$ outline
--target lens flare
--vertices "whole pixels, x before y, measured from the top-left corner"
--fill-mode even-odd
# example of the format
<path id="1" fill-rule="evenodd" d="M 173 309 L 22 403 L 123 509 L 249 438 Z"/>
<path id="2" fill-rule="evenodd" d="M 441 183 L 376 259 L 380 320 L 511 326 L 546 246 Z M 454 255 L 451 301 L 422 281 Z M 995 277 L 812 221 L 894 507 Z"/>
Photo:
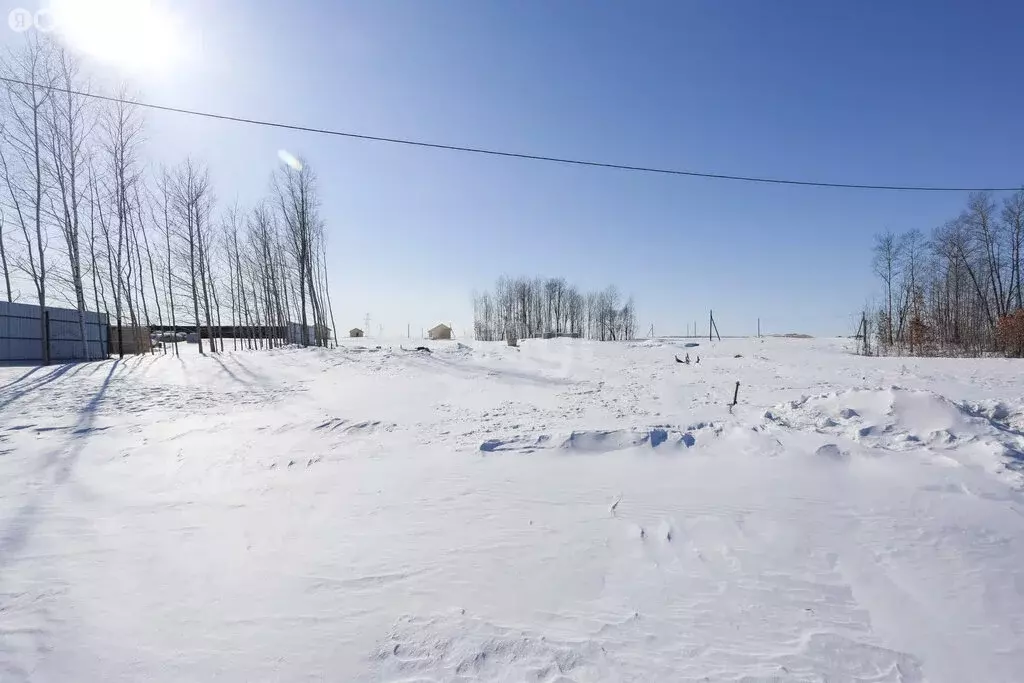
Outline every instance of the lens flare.
<path id="1" fill-rule="evenodd" d="M 301 171 L 303 167 L 299 159 L 286 150 L 282 149 L 278 151 L 278 157 L 284 164 L 297 171 Z"/>

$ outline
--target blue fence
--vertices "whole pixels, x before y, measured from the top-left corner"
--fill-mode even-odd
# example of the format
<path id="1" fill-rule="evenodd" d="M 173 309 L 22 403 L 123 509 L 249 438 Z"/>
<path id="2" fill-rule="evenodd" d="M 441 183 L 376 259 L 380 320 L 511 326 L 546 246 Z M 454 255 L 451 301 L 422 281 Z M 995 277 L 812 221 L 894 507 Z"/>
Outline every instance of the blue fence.
<path id="1" fill-rule="evenodd" d="M 85 334 L 88 341 L 87 350 L 83 345 L 77 310 L 46 307 L 44 321 L 48 329 L 50 359 L 54 362 L 106 359 L 108 355 L 108 343 L 109 325 L 106 313 L 85 312 Z M 41 315 L 40 306 L 27 304 L 0 302 L 0 363 L 41 363 L 43 325 L 40 321 Z"/>

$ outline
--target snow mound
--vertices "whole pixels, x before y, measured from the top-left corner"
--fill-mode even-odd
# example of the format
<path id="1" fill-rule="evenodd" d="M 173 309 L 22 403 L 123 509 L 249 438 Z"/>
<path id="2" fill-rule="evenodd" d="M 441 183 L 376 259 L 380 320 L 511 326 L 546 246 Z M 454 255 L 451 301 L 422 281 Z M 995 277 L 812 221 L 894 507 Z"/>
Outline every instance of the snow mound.
<path id="1" fill-rule="evenodd" d="M 381 432 L 392 432 L 396 428 L 396 424 L 375 420 L 352 421 L 341 418 L 331 418 L 314 427 L 314 431 L 323 432 L 341 432 L 349 434 L 371 434 Z"/>
<path id="2" fill-rule="evenodd" d="M 648 663 L 615 656 L 622 644 L 606 630 L 617 631 L 612 623 L 596 637 L 562 640 L 527 630 L 510 629 L 458 613 L 454 616 L 424 618 L 407 616 L 399 619 L 373 655 L 371 676 L 363 680 L 417 682 L 452 681 L 535 681 L 545 683 L 569 683 L 614 680 L 649 680 Z M 863 683 L 918 683 L 923 680 L 920 662 L 911 655 L 865 643 L 837 633 L 812 631 L 801 635 L 791 652 L 740 657 L 696 646 L 683 669 L 675 672 L 674 680 L 693 681 L 719 680 L 724 681 L 782 680 L 793 681 L 839 680 Z M 627 621 L 626 628 L 636 623 L 636 618 Z M 705 674 L 714 671 L 713 680 Z M 752 672 L 770 674 L 762 677 Z M 647 638 L 657 641 L 652 633 Z"/>
<path id="3" fill-rule="evenodd" d="M 1003 402 L 990 400 L 988 401 L 965 401 L 958 404 L 962 411 L 971 416 L 986 419 L 1001 429 L 1009 428 L 1019 431 L 1024 427 L 1024 410 L 1019 409 L 1013 409 Z"/>
<path id="4" fill-rule="evenodd" d="M 839 461 L 844 461 L 849 458 L 849 453 L 840 449 L 838 445 L 832 443 L 828 443 L 818 448 L 815 452 L 816 455 L 822 458 Z"/>
<path id="5" fill-rule="evenodd" d="M 668 426 L 655 426 L 647 428 L 576 430 L 560 436 L 543 434 L 538 436 L 515 436 L 504 438 L 492 438 L 482 442 L 478 450 L 485 452 L 514 451 L 527 453 L 543 449 L 556 449 L 567 452 L 586 453 L 605 453 L 645 447 L 663 450 L 692 448 L 700 440 L 721 435 L 722 427 L 713 423 L 699 423 L 683 428 Z"/>
<path id="6" fill-rule="evenodd" d="M 661 340 L 655 339 L 647 339 L 642 341 L 628 343 L 628 347 L 633 348 L 662 348 L 667 345 Z"/>
<path id="7" fill-rule="evenodd" d="M 782 427 L 840 437 L 880 451 L 919 451 L 923 450 L 994 456 L 1005 469 L 1024 472 L 1024 433 L 1009 420 L 1020 415 L 1002 402 L 960 403 L 952 402 L 943 396 L 929 391 L 914 391 L 895 386 L 887 389 L 853 389 L 802 398 L 775 406 L 764 414 L 766 422 Z M 828 444 L 834 448 L 824 455 L 835 458 L 842 450 L 835 444 Z"/>
<path id="8" fill-rule="evenodd" d="M 400 619 L 376 653 L 376 671 L 373 680 L 432 681 L 535 681 L 547 683 L 570 683 L 576 681 L 611 680 L 615 672 L 601 646 L 587 640 L 575 642 L 554 640 L 538 634 L 499 627 L 484 621 L 460 615 L 452 617 L 425 618 L 407 617 Z"/>
<path id="9" fill-rule="evenodd" d="M 697 441 L 693 431 L 708 429 L 704 424 L 694 428 L 681 431 L 674 428 L 657 427 L 646 429 L 585 430 L 572 432 L 561 444 L 561 448 L 569 451 L 599 453 L 624 450 L 644 446 L 655 448 L 688 448 L 694 446 Z"/>

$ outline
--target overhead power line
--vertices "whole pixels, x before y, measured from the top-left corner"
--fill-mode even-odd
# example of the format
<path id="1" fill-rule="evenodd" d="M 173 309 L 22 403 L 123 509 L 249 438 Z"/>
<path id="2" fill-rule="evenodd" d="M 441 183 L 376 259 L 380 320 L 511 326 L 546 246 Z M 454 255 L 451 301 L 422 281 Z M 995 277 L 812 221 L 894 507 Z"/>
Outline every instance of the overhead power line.
<path id="1" fill-rule="evenodd" d="M 371 135 L 228 115 L 138 101 L 42 84 L 36 85 L 26 81 L 0 76 L 0 81 L 31 87 L 37 87 L 58 92 L 149 109 L 259 126 L 378 142 L 491 156 L 636 172 L 766 184 L 866 190 L 922 192 L 1009 192 L 1019 190 L 1022 186 L 996 187 L 966 187 L 866 184 L 827 182 L 722 174 L 687 170 L 641 166 L 513 152 L 491 149 L 429 142 L 418 140 Z"/>

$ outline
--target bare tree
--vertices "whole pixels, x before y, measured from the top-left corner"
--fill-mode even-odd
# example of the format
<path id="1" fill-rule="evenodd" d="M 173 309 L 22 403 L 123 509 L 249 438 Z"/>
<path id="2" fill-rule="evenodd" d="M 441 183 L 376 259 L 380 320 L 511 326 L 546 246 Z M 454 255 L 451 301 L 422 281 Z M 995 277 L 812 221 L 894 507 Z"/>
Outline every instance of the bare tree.
<path id="1" fill-rule="evenodd" d="M 1005 314 L 1001 252 L 998 237 L 996 221 L 994 220 L 995 204 L 989 193 L 974 193 L 969 199 L 966 222 L 973 238 L 984 257 L 985 277 L 990 288 L 997 318 Z"/>
<path id="2" fill-rule="evenodd" d="M 51 361 L 46 320 L 47 274 L 47 237 L 42 218 L 45 189 L 45 147 L 46 109 L 50 96 L 49 44 L 30 34 L 22 50 L 12 51 L 0 66 L 0 71 L 8 80 L 4 81 L 5 96 L 3 119 L 7 122 L 1 131 L 0 162 L 11 205 L 20 225 L 27 256 L 21 267 L 35 286 L 40 313 L 41 358 L 45 366 Z"/>
<path id="3" fill-rule="evenodd" d="M 246 332 L 245 338 L 248 342 L 248 348 L 252 350 L 252 339 L 251 335 L 252 321 L 249 306 L 249 301 L 245 289 L 245 281 L 239 247 L 238 230 L 238 217 L 234 215 L 231 224 L 231 252 L 228 256 L 232 261 L 235 274 L 237 290 L 237 296 L 240 308 L 241 320 Z"/>
<path id="4" fill-rule="evenodd" d="M 308 331 L 307 298 L 312 303 L 315 324 L 321 323 L 312 275 L 315 250 L 314 240 L 319 227 L 318 210 L 314 176 L 307 163 L 301 160 L 298 169 L 283 165 L 274 175 L 275 196 L 282 223 L 296 267 L 299 293 L 299 312 L 301 327 L 301 341 L 304 346 L 309 345 Z"/>
<path id="5" fill-rule="evenodd" d="M 6 289 L 6 297 L 8 302 L 13 302 L 10 275 L 8 263 L 4 232 L 5 224 L 3 207 L 0 205 L 0 264 L 2 267 Z"/>
<path id="6" fill-rule="evenodd" d="M 70 283 L 74 292 L 83 357 L 87 359 L 91 356 L 85 321 L 86 305 L 81 252 L 80 210 L 86 185 L 81 179 L 86 166 L 87 144 L 94 125 L 94 117 L 88 106 L 88 98 L 79 92 L 88 92 L 89 87 L 80 76 L 80 65 L 63 47 L 54 47 L 50 66 L 52 74 L 49 80 L 62 90 L 54 90 L 48 101 L 46 128 L 46 146 L 50 154 L 49 172 L 56 195 L 56 202 L 51 197 L 51 212 L 64 238 L 67 254 Z"/>
<path id="7" fill-rule="evenodd" d="M 604 340 L 625 340 L 634 338 L 636 333 L 635 305 L 631 298 L 623 305 L 617 288 L 609 287 L 602 291 L 584 295 L 560 278 L 551 279 L 503 278 L 498 279 L 493 292 L 476 293 L 473 297 L 475 338 L 484 341 L 566 334 Z"/>
<path id="8" fill-rule="evenodd" d="M 167 305 L 173 337 L 173 351 L 175 355 L 179 355 L 176 319 L 176 311 L 174 295 L 174 281 L 172 263 L 173 253 L 171 239 L 172 233 L 171 216 L 174 200 L 171 178 L 166 168 L 161 168 L 158 178 L 158 202 L 159 216 L 153 215 L 155 225 L 160 224 L 162 228 L 164 247 L 167 252 L 163 255 L 165 260 L 164 287 L 167 297 Z"/>
<path id="9" fill-rule="evenodd" d="M 880 329 L 880 334 L 885 333 L 887 345 L 892 346 L 895 342 L 894 317 L 894 288 L 898 274 L 899 252 L 898 240 L 890 230 L 883 234 L 876 235 L 875 240 L 873 265 L 875 274 L 881 279 L 884 287 L 887 304 L 885 315 L 882 321 L 884 325 L 884 332 Z"/>
<path id="10" fill-rule="evenodd" d="M 1024 270 L 1024 188 L 1005 198 L 1001 215 L 1004 233 L 1010 249 L 1010 269 L 1009 288 L 1007 292 L 1007 302 L 1005 307 L 1008 311 L 1014 303 L 1017 309 L 1024 309 L 1024 291 L 1022 291 L 1022 270 Z"/>
<path id="11" fill-rule="evenodd" d="M 888 304 L 877 310 L 877 330 L 880 346 L 886 349 L 909 347 L 911 353 L 966 353 L 975 355 L 997 351 L 1009 354 L 1018 353 L 1021 348 L 1016 332 L 1024 314 L 1022 283 L 1022 249 L 1024 245 L 1024 190 L 1003 198 L 1001 213 L 997 216 L 995 199 L 988 193 L 973 193 L 968 200 L 966 210 L 934 231 L 927 243 L 919 232 L 912 230 L 897 238 L 890 233 L 876 240 L 874 270 L 880 279 Z"/>
<path id="12" fill-rule="evenodd" d="M 112 283 L 120 339 L 123 335 L 122 329 L 124 305 L 128 310 L 130 323 L 134 335 L 138 335 L 138 319 L 131 280 L 134 269 L 131 250 L 132 212 L 132 197 L 141 173 L 137 157 L 141 141 L 142 123 L 125 87 L 121 86 L 115 101 L 105 110 L 101 119 L 101 139 L 111 185 L 106 190 L 106 199 L 111 205 L 109 221 L 99 214 L 106 238 L 108 254 L 113 251 L 113 258 L 108 257 L 108 264 L 114 267 L 116 275 L 116 287 Z M 110 239 L 110 230 L 115 230 L 116 242 L 116 251 Z"/>
<path id="13" fill-rule="evenodd" d="M 330 317 L 331 329 L 333 331 L 335 340 L 335 347 L 337 347 L 337 339 L 338 331 L 336 327 L 330 293 L 327 259 L 326 239 L 321 230 L 321 236 L 318 251 L 320 255 L 319 263 L 320 277 L 322 284 L 323 298 L 326 302 L 326 307 Z M 330 338 L 325 339 L 325 345 Z"/>
<path id="14" fill-rule="evenodd" d="M 923 299 L 921 289 L 921 278 L 925 253 L 924 237 L 920 231 L 915 229 L 902 234 L 898 238 L 897 256 L 899 263 L 898 269 L 902 279 L 900 286 L 900 301 L 897 314 L 897 339 L 904 340 L 906 328 L 916 320 L 920 324 Z M 909 340 L 912 354 L 913 353 L 915 340 L 912 335 Z"/>
<path id="15" fill-rule="evenodd" d="M 95 176 L 90 165 L 89 169 L 88 184 L 89 220 L 89 242 L 90 268 L 95 306 L 97 312 L 108 310 L 102 276 L 100 274 L 100 264 L 96 250 L 96 216 L 98 200 L 96 190 Z M 100 305 L 101 297 L 103 301 L 102 309 Z"/>
<path id="16" fill-rule="evenodd" d="M 202 249 L 200 243 L 200 232 L 208 206 L 207 197 L 209 190 L 209 176 L 205 168 L 199 168 L 188 158 L 177 170 L 174 190 L 175 208 L 182 226 L 184 240 L 187 246 L 186 259 L 190 277 L 189 281 L 193 306 L 193 311 L 199 352 L 203 354 L 202 333 L 202 320 L 199 302 L 202 268 Z"/>

